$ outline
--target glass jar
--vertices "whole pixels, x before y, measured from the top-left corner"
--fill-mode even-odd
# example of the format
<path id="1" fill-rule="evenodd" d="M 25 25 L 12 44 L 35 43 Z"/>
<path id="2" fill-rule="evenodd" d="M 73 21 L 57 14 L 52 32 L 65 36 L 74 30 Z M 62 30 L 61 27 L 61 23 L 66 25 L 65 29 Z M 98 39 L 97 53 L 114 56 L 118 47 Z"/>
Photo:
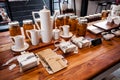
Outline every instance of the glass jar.
<path id="1" fill-rule="evenodd" d="M 102 10 L 102 18 L 101 19 L 103 20 L 107 18 L 109 13 L 107 10 Z"/>
<path id="2" fill-rule="evenodd" d="M 73 32 L 76 30 L 77 22 L 78 22 L 76 18 L 78 17 L 76 16 L 70 16 L 69 23 L 70 27 L 70 31 Z"/>
<path id="3" fill-rule="evenodd" d="M 59 28 L 59 27 L 64 25 L 64 17 L 65 16 L 61 15 L 56 17 L 58 18 L 55 20 L 55 26 Z"/>
<path id="4" fill-rule="evenodd" d="M 97 20 L 101 20 L 102 14 L 100 13 L 96 13 L 98 14 L 95 14 L 97 18 Z"/>
<path id="5" fill-rule="evenodd" d="M 68 15 L 64 15 L 64 25 L 69 25 L 69 20 L 70 16 Z"/>
<path id="6" fill-rule="evenodd" d="M 69 25 L 69 22 L 70 16 L 73 16 L 73 14 L 65 14 L 64 17 L 64 25 Z"/>
<path id="7" fill-rule="evenodd" d="M 94 15 L 89 15 L 89 21 L 91 22 L 95 20 L 94 17 Z"/>
<path id="8" fill-rule="evenodd" d="M 21 35 L 22 34 L 21 31 L 19 24 L 19 22 L 18 21 L 14 21 L 9 23 L 8 22 L 10 35 L 11 36 Z"/>
<path id="9" fill-rule="evenodd" d="M 85 16 L 85 18 L 89 21 L 87 22 L 91 22 L 89 18 L 89 16 Z"/>
<path id="10" fill-rule="evenodd" d="M 85 36 L 86 35 L 87 25 L 87 19 L 83 18 L 81 19 L 79 19 L 79 21 L 77 25 L 76 31 L 76 35 L 79 36 Z"/>
<path id="11" fill-rule="evenodd" d="M 26 39 L 28 39 L 27 35 L 26 34 L 26 30 L 29 30 L 34 29 L 33 21 L 31 20 L 23 20 L 23 28 L 24 34 Z"/>

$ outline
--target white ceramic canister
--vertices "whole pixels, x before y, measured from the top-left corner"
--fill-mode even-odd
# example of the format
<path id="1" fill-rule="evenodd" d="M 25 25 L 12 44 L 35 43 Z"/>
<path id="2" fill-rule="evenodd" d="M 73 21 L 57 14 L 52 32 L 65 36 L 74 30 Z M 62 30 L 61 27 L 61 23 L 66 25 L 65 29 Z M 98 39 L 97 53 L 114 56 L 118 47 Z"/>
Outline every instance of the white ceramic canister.
<path id="1" fill-rule="evenodd" d="M 60 30 L 56 28 L 57 29 L 53 29 L 52 35 L 53 33 L 53 37 L 55 40 L 59 39 L 60 35 Z"/>

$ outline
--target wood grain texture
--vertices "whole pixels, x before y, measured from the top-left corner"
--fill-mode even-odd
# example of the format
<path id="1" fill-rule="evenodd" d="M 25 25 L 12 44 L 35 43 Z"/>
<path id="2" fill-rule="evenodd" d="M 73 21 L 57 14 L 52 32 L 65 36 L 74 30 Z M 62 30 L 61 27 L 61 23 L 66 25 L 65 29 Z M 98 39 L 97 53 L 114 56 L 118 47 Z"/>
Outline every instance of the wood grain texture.
<path id="1" fill-rule="evenodd" d="M 40 65 L 32 69 L 25 72 L 19 72 L 19 65 L 17 61 L 15 61 L 11 62 L 8 66 L 2 67 L 1 65 L 11 58 L 15 56 L 15 52 L 12 51 L 8 48 L 6 50 L 6 47 L 9 47 L 11 46 L 11 41 L 9 38 L 9 33 L 7 32 L 4 32 L 0 33 L 0 46 L 1 48 L 2 46 L 3 50 L 0 49 L 0 80 L 86 80 L 91 79 L 95 76 L 107 69 L 116 64 L 119 62 L 120 62 L 120 38 L 118 37 L 113 38 L 112 40 L 108 41 L 103 40 L 103 42 L 101 45 L 88 47 L 80 49 L 78 54 L 71 53 L 65 54 L 63 54 L 61 50 L 56 51 L 58 52 L 56 53 L 61 54 L 68 60 L 68 67 L 54 74 L 48 74 L 44 67 L 43 67 L 41 63 Z M 41 46 L 44 46 L 42 47 L 38 46 L 40 45 L 35 46 L 31 46 L 28 50 L 33 52 L 36 53 L 42 50 L 49 48 L 53 49 L 55 48 L 52 41 L 52 43 L 44 44 L 40 43 Z M 87 35 L 84 37 L 91 39 L 91 38 L 95 38 L 102 37 L 99 35 L 95 35 L 88 32 L 87 31 Z M 8 70 L 9 65 L 13 64 L 13 63 L 17 64 L 17 68 L 16 66 L 12 71 Z"/>

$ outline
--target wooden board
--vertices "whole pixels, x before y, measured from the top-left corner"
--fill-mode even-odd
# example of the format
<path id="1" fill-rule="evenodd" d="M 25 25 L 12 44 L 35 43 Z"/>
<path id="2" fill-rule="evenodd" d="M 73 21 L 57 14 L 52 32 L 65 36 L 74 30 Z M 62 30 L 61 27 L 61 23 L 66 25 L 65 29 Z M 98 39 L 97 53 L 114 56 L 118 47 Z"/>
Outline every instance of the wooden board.
<path id="1" fill-rule="evenodd" d="M 52 45 L 54 44 L 54 40 L 52 40 L 52 41 L 48 43 L 44 43 L 40 42 L 39 44 L 34 46 L 35 45 L 32 45 L 30 41 L 25 41 L 31 46 L 26 50 L 31 51 L 41 48 Z"/>
<path id="2" fill-rule="evenodd" d="M 101 21 L 94 24 L 93 25 L 99 28 L 106 30 L 108 30 L 118 27 L 119 25 L 114 24 L 110 23 L 112 24 L 106 22 L 108 21 L 106 20 L 102 21 Z"/>
<path id="3" fill-rule="evenodd" d="M 88 26 L 87 29 L 89 31 L 93 33 L 94 34 L 98 34 L 104 31 L 104 30 L 97 27 L 90 25 L 92 26 Z"/>

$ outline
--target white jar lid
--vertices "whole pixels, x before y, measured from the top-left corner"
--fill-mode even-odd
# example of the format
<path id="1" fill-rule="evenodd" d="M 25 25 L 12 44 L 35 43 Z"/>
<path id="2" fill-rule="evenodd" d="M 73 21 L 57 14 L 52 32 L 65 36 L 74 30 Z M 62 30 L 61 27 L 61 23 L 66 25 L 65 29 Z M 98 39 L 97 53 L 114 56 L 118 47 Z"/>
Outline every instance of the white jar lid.
<path id="1" fill-rule="evenodd" d="M 102 12 L 107 12 L 107 10 L 102 10 Z"/>
<path id="2" fill-rule="evenodd" d="M 83 19 L 87 19 L 84 17 L 78 17 L 77 20 L 79 21 Z"/>
<path id="3" fill-rule="evenodd" d="M 23 24 L 29 24 L 33 23 L 33 21 L 29 19 L 25 20 L 23 20 Z"/>
<path id="4" fill-rule="evenodd" d="M 75 16 L 72 14 L 66 14 L 64 15 L 69 17 L 70 16 Z"/>
<path id="5" fill-rule="evenodd" d="M 64 18 L 64 15 L 61 15 L 57 16 L 58 19 L 60 19 Z"/>
<path id="6" fill-rule="evenodd" d="M 19 26 L 19 22 L 17 21 L 12 21 L 14 22 L 9 22 L 8 25 L 11 26 Z"/>
<path id="7" fill-rule="evenodd" d="M 89 18 L 89 16 L 85 16 L 85 18 Z"/>
<path id="8" fill-rule="evenodd" d="M 87 23 L 88 20 L 85 18 L 80 19 L 78 20 L 80 24 L 81 23 Z"/>
<path id="9" fill-rule="evenodd" d="M 70 16 L 70 19 L 76 19 L 78 17 L 76 16 Z"/>
<path id="10" fill-rule="evenodd" d="M 100 16 L 103 14 L 99 13 L 98 13 L 93 15 Z"/>

